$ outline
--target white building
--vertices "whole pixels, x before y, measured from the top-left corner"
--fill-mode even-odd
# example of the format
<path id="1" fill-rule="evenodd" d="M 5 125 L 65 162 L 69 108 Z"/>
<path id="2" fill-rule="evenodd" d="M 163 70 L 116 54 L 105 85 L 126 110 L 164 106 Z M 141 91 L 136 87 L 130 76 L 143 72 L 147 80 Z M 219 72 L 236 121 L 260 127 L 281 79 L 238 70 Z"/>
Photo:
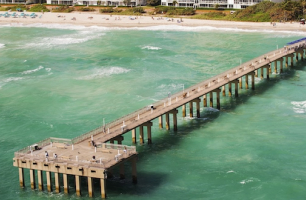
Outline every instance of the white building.
<path id="1" fill-rule="evenodd" d="M 64 5 L 97 5 L 99 4 L 103 6 L 125 6 L 124 0 L 47 0 L 47 4 Z M 133 6 L 144 5 L 144 0 L 130 0 L 130 2 L 129 6 Z"/>
<path id="2" fill-rule="evenodd" d="M 227 8 L 232 9 L 230 8 L 237 9 L 241 9 L 254 5 L 263 1 L 265 0 L 176 0 L 177 3 L 176 6 L 182 7 L 186 7 L 205 8 L 215 8 L 217 4 L 219 8 Z M 161 5 L 164 6 L 174 6 L 173 3 L 175 0 L 161 0 Z"/>

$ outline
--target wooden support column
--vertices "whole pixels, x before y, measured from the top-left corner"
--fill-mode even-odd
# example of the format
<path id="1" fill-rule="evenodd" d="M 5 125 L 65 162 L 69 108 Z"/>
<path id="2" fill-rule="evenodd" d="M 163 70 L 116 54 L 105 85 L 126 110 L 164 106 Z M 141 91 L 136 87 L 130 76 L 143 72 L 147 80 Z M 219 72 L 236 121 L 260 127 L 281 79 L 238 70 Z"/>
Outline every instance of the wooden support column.
<path id="1" fill-rule="evenodd" d="M 225 85 L 223 85 L 222 88 L 222 92 L 223 96 L 226 96 L 225 87 Z"/>
<path id="2" fill-rule="evenodd" d="M 234 80 L 230 82 L 229 83 L 229 96 L 232 96 L 232 87 L 231 87 L 234 82 L 235 86 L 235 97 L 238 97 L 238 86 L 239 80 Z"/>
<path id="3" fill-rule="evenodd" d="M 31 189 L 36 189 L 35 178 L 35 171 L 32 169 L 30 169 L 30 175 Z"/>
<path id="4" fill-rule="evenodd" d="M 285 65 L 287 69 L 288 67 L 288 56 L 286 56 L 285 59 Z"/>
<path id="5" fill-rule="evenodd" d="M 191 119 L 193 116 L 193 103 L 191 100 L 189 103 L 189 115 Z"/>
<path id="6" fill-rule="evenodd" d="M 213 107 L 213 92 L 210 92 L 210 107 Z"/>
<path id="7" fill-rule="evenodd" d="M 124 168 L 124 163 L 121 163 L 120 166 L 120 179 L 125 179 Z"/>
<path id="8" fill-rule="evenodd" d="M 55 189 L 56 193 L 60 193 L 60 188 L 59 177 L 59 173 L 57 172 L 54 173 L 55 179 Z"/>
<path id="9" fill-rule="evenodd" d="M 106 198 L 106 194 L 105 183 L 105 179 L 103 178 L 101 178 L 100 181 L 101 194 L 101 198 L 104 199 Z"/>
<path id="10" fill-rule="evenodd" d="M 239 84 L 241 90 L 242 88 L 242 77 L 239 78 Z"/>
<path id="11" fill-rule="evenodd" d="M 298 62 L 298 53 L 296 51 L 295 55 L 296 53 L 295 58 L 296 58 L 296 62 Z"/>
<path id="12" fill-rule="evenodd" d="M 19 179 L 20 187 L 23 188 L 25 187 L 24 180 L 24 169 L 20 167 L 19 168 Z"/>
<path id="13" fill-rule="evenodd" d="M 277 60 L 275 60 L 274 63 L 274 73 L 277 74 Z"/>
<path id="14" fill-rule="evenodd" d="M 41 170 L 37 170 L 38 182 L 38 187 L 40 191 L 43 191 L 43 174 Z"/>
<path id="15" fill-rule="evenodd" d="M 177 131 L 177 117 L 178 111 L 179 110 L 176 109 L 172 110 L 165 114 L 169 114 L 167 115 L 172 114 L 173 116 L 173 125 L 174 131 Z M 169 126 L 170 128 L 170 123 Z"/>
<path id="16" fill-rule="evenodd" d="M 291 58 L 291 67 L 293 67 L 294 61 L 293 62 L 294 55 L 292 53 Z"/>
<path id="17" fill-rule="evenodd" d="M 197 118 L 200 118 L 200 100 L 199 98 L 197 102 L 196 100 L 196 106 L 197 114 Z"/>
<path id="18" fill-rule="evenodd" d="M 88 177 L 88 193 L 89 197 L 93 197 L 93 179 L 92 181 L 93 178 L 92 177 Z"/>
<path id="19" fill-rule="evenodd" d="M 166 118 L 166 130 L 170 130 L 170 126 L 169 113 L 167 113 L 165 114 Z"/>
<path id="20" fill-rule="evenodd" d="M 52 192 L 51 176 L 51 172 L 47 171 L 46 172 L 46 176 L 47 184 L 47 188 L 48 192 Z"/>
<path id="21" fill-rule="evenodd" d="M 207 95 L 205 95 L 207 94 L 203 95 L 203 107 L 207 107 Z"/>
<path id="22" fill-rule="evenodd" d="M 236 80 L 235 83 L 235 97 L 238 97 L 239 93 L 238 95 L 238 86 L 239 80 Z"/>
<path id="23" fill-rule="evenodd" d="M 283 57 L 280 61 L 280 73 L 283 73 Z"/>
<path id="24" fill-rule="evenodd" d="M 136 144 L 136 128 L 132 129 L 132 143 L 135 144 Z"/>
<path id="25" fill-rule="evenodd" d="M 110 141 L 111 144 L 114 144 L 114 140 L 112 138 Z"/>
<path id="26" fill-rule="evenodd" d="M 269 79 L 269 66 L 265 66 L 266 70 L 266 74 L 268 81 Z"/>
<path id="27" fill-rule="evenodd" d="M 68 175 L 67 174 L 63 174 L 63 179 L 64 189 L 64 193 L 67 194 L 69 193 L 68 179 Z"/>
<path id="28" fill-rule="evenodd" d="M 259 69 L 255 70 L 255 77 L 258 77 L 258 70 Z"/>
<path id="29" fill-rule="evenodd" d="M 269 74 L 272 74 L 272 69 L 271 71 L 272 63 L 273 62 L 269 63 Z"/>
<path id="30" fill-rule="evenodd" d="M 186 117 L 186 106 L 185 103 L 182 107 L 182 117 Z"/>
<path id="31" fill-rule="evenodd" d="M 124 138 L 121 134 L 121 136 L 118 136 L 114 139 L 117 140 L 117 144 L 122 145 L 122 140 L 123 142 Z"/>
<path id="32" fill-rule="evenodd" d="M 162 115 L 160 116 L 159 117 L 159 128 L 162 129 L 163 127 L 163 119 Z"/>
<path id="33" fill-rule="evenodd" d="M 144 142 L 143 137 L 144 136 L 143 131 L 143 126 L 141 126 L 143 125 L 139 126 L 139 139 L 141 144 L 145 143 Z"/>
<path id="34" fill-rule="evenodd" d="M 173 121 L 174 131 L 177 131 L 177 115 L 178 111 L 176 109 L 172 111 L 173 117 Z"/>
<path id="35" fill-rule="evenodd" d="M 217 109 L 220 110 L 220 94 L 221 90 L 219 89 L 215 89 L 217 90 L 213 90 L 217 93 Z"/>
<path id="36" fill-rule="evenodd" d="M 152 144 L 151 130 L 152 122 L 148 122 L 146 123 L 147 125 L 147 136 L 148 144 Z"/>
<path id="37" fill-rule="evenodd" d="M 261 74 L 261 79 L 263 79 L 263 78 L 264 72 L 263 74 L 264 70 L 264 67 L 262 67 L 260 68 Z"/>
<path id="38" fill-rule="evenodd" d="M 248 74 L 246 74 L 245 77 L 245 85 L 246 89 L 250 88 L 248 86 Z"/>
<path id="39" fill-rule="evenodd" d="M 76 175 L 75 176 L 76 191 L 76 195 L 78 196 L 81 196 L 80 179 L 80 176 Z"/>
<path id="40" fill-rule="evenodd" d="M 131 160 L 132 164 L 132 179 L 134 184 L 137 184 L 137 170 L 136 161 L 136 157 L 135 157 Z"/>
<path id="41" fill-rule="evenodd" d="M 255 90 L 255 72 L 251 72 L 246 75 L 246 76 L 250 75 L 251 76 L 252 86 L 252 90 Z"/>

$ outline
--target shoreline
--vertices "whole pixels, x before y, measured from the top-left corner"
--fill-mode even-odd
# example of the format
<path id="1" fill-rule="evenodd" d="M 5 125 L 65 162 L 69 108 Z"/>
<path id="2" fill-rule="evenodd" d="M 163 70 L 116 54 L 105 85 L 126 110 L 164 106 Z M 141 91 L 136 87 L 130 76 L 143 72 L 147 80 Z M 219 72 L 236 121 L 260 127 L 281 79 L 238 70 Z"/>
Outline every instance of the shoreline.
<path id="1" fill-rule="evenodd" d="M 245 22 L 227 21 L 209 20 L 193 19 L 183 18 L 171 18 L 163 17 L 159 20 L 160 16 L 140 16 L 114 15 L 110 15 L 95 13 L 83 13 L 79 12 L 65 13 L 54 13 L 48 12 L 43 14 L 41 13 L 36 13 L 38 16 L 35 18 L 25 17 L 27 18 L 14 18 L 11 16 L 7 18 L 3 16 L 0 17 L 0 24 L 4 25 L 13 23 L 30 25 L 28 24 L 52 24 L 75 25 L 80 25 L 88 27 L 92 26 L 107 27 L 131 28 L 134 27 L 147 27 L 163 25 L 171 25 L 192 27 L 207 26 L 218 28 L 233 28 L 251 30 L 260 30 L 283 31 L 291 31 L 306 32 L 306 26 L 301 24 L 297 22 L 277 23 L 275 27 L 269 22 Z M 6 13 L 2 11 L 1 10 L 0 14 Z M 180 19 L 184 20 L 180 23 Z M 11 15 L 13 12 L 10 12 Z M 75 18 L 75 20 L 71 19 Z"/>

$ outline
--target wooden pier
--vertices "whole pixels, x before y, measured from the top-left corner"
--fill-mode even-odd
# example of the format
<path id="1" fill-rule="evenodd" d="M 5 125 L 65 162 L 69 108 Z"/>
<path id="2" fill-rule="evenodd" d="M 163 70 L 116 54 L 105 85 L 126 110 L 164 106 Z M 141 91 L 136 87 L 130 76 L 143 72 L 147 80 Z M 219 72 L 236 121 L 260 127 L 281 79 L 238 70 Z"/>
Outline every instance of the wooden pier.
<path id="1" fill-rule="evenodd" d="M 135 146 L 131 146 L 122 145 L 123 134 L 131 131 L 132 137 L 132 142 L 136 144 L 137 140 L 136 130 L 138 127 L 139 135 L 139 142 L 144 144 L 144 126 L 147 130 L 147 143 L 151 145 L 152 141 L 151 127 L 153 126 L 152 120 L 159 118 L 159 128 L 163 128 L 165 123 L 165 127 L 168 131 L 171 127 L 170 122 L 170 114 L 173 118 L 173 129 L 177 130 L 177 120 L 178 108 L 182 106 L 182 116 L 186 118 L 186 104 L 189 104 L 189 117 L 200 117 L 200 106 L 202 100 L 204 108 L 208 106 L 213 107 L 215 103 L 218 110 L 220 107 L 220 96 L 221 90 L 223 95 L 232 96 L 234 91 L 235 98 L 239 96 L 239 89 L 255 89 L 255 77 L 266 78 L 268 80 L 273 68 L 274 73 L 282 73 L 285 68 L 292 66 L 299 58 L 303 60 L 306 47 L 306 38 L 289 43 L 285 47 L 265 54 L 240 65 L 214 77 L 199 83 L 169 97 L 125 116 L 73 139 L 50 138 L 27 147 L 19 151 L 15 152 L 14 161 L 14 166 L 19 168 L 19 178 L 20 186 L 24 188 L 24 169 L 30 169 L 30 180 L 32 189 L 36 189 L 35 174 L 34 170 L 37 170 L 38 189 L 43 191 L 43 170 L 47 181 L 47 190 L 52 192 L 51 175 L 51 171 L 54 175 L 55 179 L 55 191 L 60 193 L 59 174 L 63 174 L 64 192 L 69 193 L 67 176 L 72 174 L 75 178 L 76 195 L 81 195 L 80 180 L 81 175 L 87 177 L 88 181 L 88 193 L 91 198 L 93 195 L 93 178 L 100 178 L 101 197 L 106 199 L 105 182 L 108 176 L 112 176 L 111 172 L 114 167 L 120 167 L 120 177 L 125 179 L 124 170 L 124 162 L 131 162 L 132 168 L 132 181 L 137 184 L 137 173 L 136 166 L 137 154 Z M 193 106 L 195 102 L 196 116 L 193 116 Z M 165 114 L 165 121 L 162 119 Z M 117 144 L 113 143 L 117 140 Z"/>

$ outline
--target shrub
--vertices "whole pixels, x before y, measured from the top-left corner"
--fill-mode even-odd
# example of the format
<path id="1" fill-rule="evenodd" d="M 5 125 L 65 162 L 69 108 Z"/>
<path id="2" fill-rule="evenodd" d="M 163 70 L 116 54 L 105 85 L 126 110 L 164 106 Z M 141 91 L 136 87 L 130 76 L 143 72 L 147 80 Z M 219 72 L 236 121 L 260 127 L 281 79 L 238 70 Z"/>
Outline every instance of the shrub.
<path id="1" fill-rule="evenodd" d="M 95 9 L 94 8 L 86 7 L 82 7 L 77 10 L 82 11 L 87 11 L 85 12 L 91 11 L 95 11 Z"/>
<path id="2" fill-rule="evenodd" d="M 118 9 L 114 9 L 111 7 L 103 9 L 101 9 L 98 11 L 101 13 L 118 13 L 122 12 L 122 10 L 117 8 Z"/>
<path id="3" fill-rule="evenodd" d="M 145 12 L 143 8 L 141 7 L 135 7 L 132 9 L 134 13 L 144 13 Z"/>
<path id="4" fill-rule="evenodd" d="M 60 12 L 69 13 L 75 10 L 74 9 L 73 7 L 70 7 L 66 5 L 61 5 L 63 6 L 61 6 L 57 7 L 51 11 L 54 12 Z"/>
<path id="5" fill-rule="evenodd" d="M 49 8 L 48 10 L 44 5 L 36 5 L 32 6 L 29 10 L 31 12 L 39 12 L 43 11 L 46 12 L 50 12 Z"/>

